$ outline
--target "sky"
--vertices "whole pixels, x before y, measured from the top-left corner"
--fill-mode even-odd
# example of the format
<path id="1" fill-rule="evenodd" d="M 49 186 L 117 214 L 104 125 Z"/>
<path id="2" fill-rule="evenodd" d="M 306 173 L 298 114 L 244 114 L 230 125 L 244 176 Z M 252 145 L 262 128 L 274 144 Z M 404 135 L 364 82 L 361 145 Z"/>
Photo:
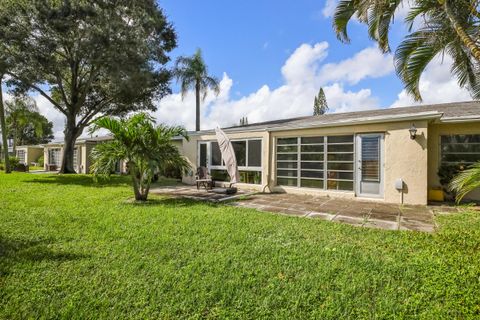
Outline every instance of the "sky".
<path id="1" fill-rule="evenodd" d="M 221 91 L 217 97 L 211 91 L 202 105 L 202 129 L 239 124 L 240 118 L 247 116 L 249 123 L 313 114 L 313 99 L 320 88 L 324 88 L 330 112 L 343 112 L 406 106 L 416 104 L 405 92 L 402 84 L 395 74 L 392 54 L 383 54 L 368 37 L 366 27 L 353 20 L 349 26 L 350 44 L 339 42 L 332 28 L 332 17 L 337 0 L 248 0 L 236 1 L 214 0 L 159 0 L 159 4 L 176 30 L 179 46 L 171 52 L 171 64 L 180 55 L 192 55 L 197 48 L 201 49 L 210 74 L 219 78 Z M 458 87 L 455 80 L 450 74 L 451 61 L 448 56 L 435 58 L 422 77 L 420 86 L 424 104 L 471 100 L 467 91 Z M 156 102 L 158 110 L 153 113 L 158 123 L 185 126 L 189 131 L 195 128 L 195 102 L 193 91 L 182 100 L 178 85 L 172 81 L 172 94 Z M 65 119 L 43 98 L 37 95 L 35 99 L 42 113 L 53 122 L 56 138 L 61 138 Z M 396 20 L 390 34 L 393 50 L 407 31 L 402 21 L 408 8 L 401 7 L 397 13 Z"/>

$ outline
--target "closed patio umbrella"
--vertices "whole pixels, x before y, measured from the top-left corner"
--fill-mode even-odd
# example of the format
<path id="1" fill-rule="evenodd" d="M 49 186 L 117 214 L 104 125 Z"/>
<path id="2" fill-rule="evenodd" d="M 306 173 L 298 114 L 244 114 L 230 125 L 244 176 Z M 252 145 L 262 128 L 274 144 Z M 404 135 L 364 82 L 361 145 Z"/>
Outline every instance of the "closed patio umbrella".
<path id="1" fill-rule="evenodd" d="M 240 182 L 240 178 L 236 158 L 234 150 L 229 138 L 218 126 L 215 130 L 217 139 L 222 156 L 225 163 L 226 169 L 230 177 L 230 183 L 233 184 Z"/>

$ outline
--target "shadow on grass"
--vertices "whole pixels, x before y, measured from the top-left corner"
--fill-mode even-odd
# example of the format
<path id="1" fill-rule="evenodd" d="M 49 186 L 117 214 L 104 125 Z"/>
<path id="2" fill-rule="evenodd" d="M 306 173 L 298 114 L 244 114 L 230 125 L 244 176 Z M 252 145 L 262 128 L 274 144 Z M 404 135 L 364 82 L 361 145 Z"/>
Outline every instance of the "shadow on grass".
<path id="1" fill-rule="evenodd" d="M 108 179 L 100 178 L 95 181 L 93 176 L 71 174 L 73 175 L 54 175 L 44 176 L 40 178 L 35 178 L 31 180 L 26 181 L 26 183 L 50 184 L 59 185 L 72 185 L 94 187 L 109 187 L 128 186 L 130 182 L 130 176 L 112 176 Z"/>
<path id="2" fill-rule="evenodd" d="M 9 239 L 0 235 L 0 274 L 7 274 L 10 268 L 14 268 L 16 264 L 27 262 L 40 262 L 44 261 L 57 262 L 62 262 L 82 259 L 88 257 L 88 255 L 65 252 L 50 249 L 48 245 L 52 243 L 52 240 L 29 240 Z"/>

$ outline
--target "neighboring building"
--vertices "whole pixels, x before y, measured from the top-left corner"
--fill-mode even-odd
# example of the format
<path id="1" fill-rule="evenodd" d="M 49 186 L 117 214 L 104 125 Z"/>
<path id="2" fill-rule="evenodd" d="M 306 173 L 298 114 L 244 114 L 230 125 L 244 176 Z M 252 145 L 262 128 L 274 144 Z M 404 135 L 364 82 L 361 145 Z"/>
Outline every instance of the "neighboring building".
<path id="1" fill-rule="evenodd" d="M 480 160 L 480 102 L 466 102 L 343 113 L 339 113 L 289 119 L 252 124 L 224 129 L 232 141 L 236 154 L 242 181 L 239 187 L 248 187 L 263 190 L 298 193 L 307 193 L 340 197 L 361 198 L 392 203 L 427 204 L 429 189 L 441 187 L 438 172 L 441 166 L 461 163 L 468 165 Z M 214 130 L 190 132 L 190 141 L 183 140 L 181 150 L 195 169 L 198 165 L 208 167 L 214 179 L 227 182 L 228 178 L 224 167 Z M 182 178 L 185 183 L 193 184 L 195 179 L 193 171 Z M 470 199 L 480 200 L 480 194 L 477 190 L 468 195 Z"/>
<path id="2" fill-rule="evenodd" d="M 42 154 L 44 157 L 44 167 L 46 171 L 58 171 L 61 166 L 63 154 L 64 141 L 56 141 L 45 145 L 33 146 L 19 146 L 16 148 L 18 157 L 22 163 L 30 164 L 38 159 Z M 90 168 L 91 164 L 90 154 L 94 146 L 98 144 L 113 139 L 109 136 L 101 136 L 103 137 L 81 138 L 77 139 L 74 151 L 74 168 L 77 173 L 90 173 Z M 125 173 L 126 171 L 125 164 L 121 161 L 117 164 L 116 172 L 121 173 Z"/>
<path id="3" fill-rule="evenodd" d="M 19 160 L 19 163 L 27 165 L 32 165 L 32 163 L 38 163 L 39 158 L 44 154 L 44 148 L 43 146 L 35 145 L 29 145 L 27 146 L 20 146 L 16 147 L 16 156 Z"/>

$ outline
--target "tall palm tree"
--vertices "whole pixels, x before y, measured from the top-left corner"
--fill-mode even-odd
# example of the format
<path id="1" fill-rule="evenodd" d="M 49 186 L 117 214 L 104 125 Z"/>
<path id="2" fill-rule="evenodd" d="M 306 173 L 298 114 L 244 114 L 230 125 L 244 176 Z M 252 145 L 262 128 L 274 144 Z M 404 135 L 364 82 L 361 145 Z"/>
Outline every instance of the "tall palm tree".
<path id="1" fill-rule="evenodd" d="M 111 117 L 101 118 L 95 121 L 93 131 L 101 128 L 109 130 L 113 136 L 113 140 L 105 143 L 99 144 L 92 150 L 91 157 L 93 161 L 92 170 L 95 176 L 101 175 L 106 176 L 113 172 L 118 161 L 125 161 L 130 175 L 131 175 L 135 199 L 139 201 L 146 201 L 154 174 L 162 170 L 166 167 L 179 169 L 185 171 L 190 167 L 189 163 L 180 153 L 178 149 L 172 142 L 172 138 L 176 136 L 182 136 L 188 140 L 188 136 L 185 129 L 181 127 L 172 127 L 161 125 L 155 127 L 153 118 L 146 114 L 140 113 L 126 119 L 119 120 Z"/>
<path id="2" fill-rule="evenodd" d="M 13 136 L 13 153 L 16 154 L 16 146 L 24 142 L 21 140 L 22 132 L 27 126 L 32 126 L 37 134 L 40 135 L 43 133 L 43 124 L 40 118 L 35 115 L 39 112 L 37 105 L 34 100 L 28 97 L 18 97 L 13 100 L 5 103 L 5 108 L 8 132 Z"/>
<path id="3" fill-rule="evenodd" d="M 204 101 L 208 93 L 209 88 L 213 91 L 217 97 L 220 92 L 219 82 L 218 79 L 208 74 L 208 69 L 203 59 L 202 54 L 200 49 L 197 49 L 194 55 L 190 57 L 180 56 L 176 61 L 174 71 L 174 75 L 181 84 L 181 88 L 182 100 L 190 89 L 194 89 L 196 96 L 196 131 L 200 131 L 200 101 Z"/>
<path id="4" fill-rule="evenodd" d="M 439 54 L 449 54 L 453 60 L 451 73 L 457 77 L 459 85 L 468 89 L 474 99 L 480 99 L 480 25 L 479 0 L 341 0 L 338 4 L 334 15 L 333 26 L 338 38 L 344 42 L 349 42 L 347 27 L 350 20 L 355 16 L 363 23 L 367 25 L 369 37 L 378 43 L 380 49 L 384 52 L 390 52 L 389 31 L 391 26 L 394 22 L 395 13 L 399 7 L 409 5 L 410 9 L 405 21 L 409 28 L 409 33 L 398 47 L 395 53 L 395 65 L 397 73 L 404 83 L 407 91 L 417 100 L 421 100 L 421 95 L 419 89 L 419 80 L 425 69 L 432 59 Z"/>

